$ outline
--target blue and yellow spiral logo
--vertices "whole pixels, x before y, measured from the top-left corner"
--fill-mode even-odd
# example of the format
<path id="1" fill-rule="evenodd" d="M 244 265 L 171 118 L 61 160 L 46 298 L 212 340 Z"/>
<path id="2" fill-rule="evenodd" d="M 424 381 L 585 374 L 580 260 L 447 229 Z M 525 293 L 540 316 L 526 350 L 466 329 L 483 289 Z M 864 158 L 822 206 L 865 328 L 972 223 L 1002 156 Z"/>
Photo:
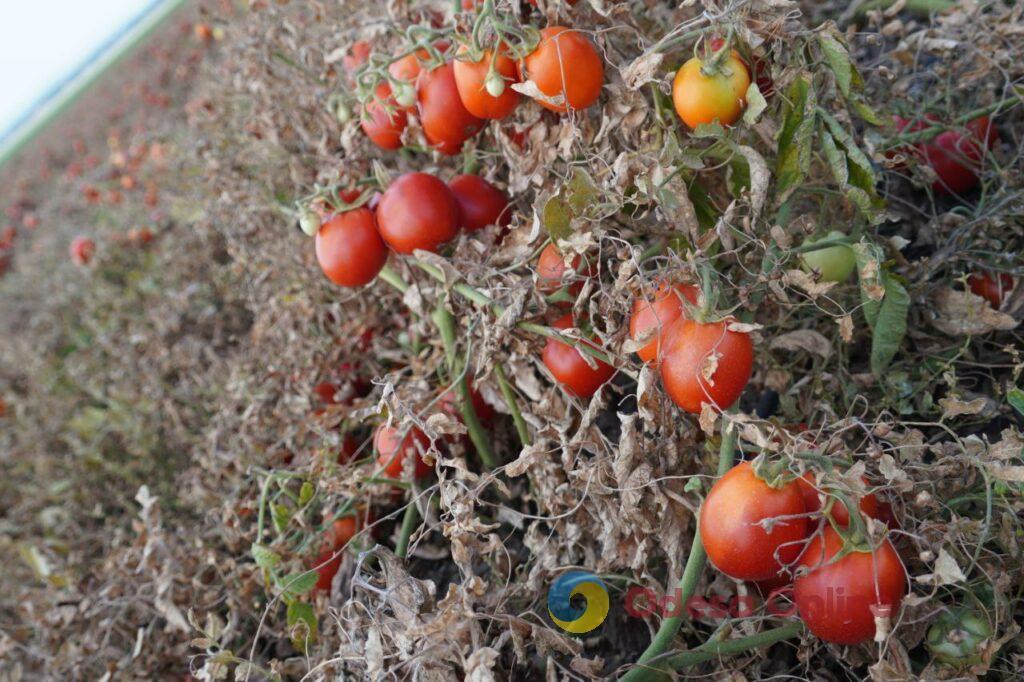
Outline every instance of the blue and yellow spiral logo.
<path id="1" fill-rule="evenodd" d="M 556 625 L 568 632 L 575 634 L 582 634 L 590 632 L 600 626 L 606 618 L 609 610 L 609 599 L 607 587 L 596 575 L 582 571 L 572 571 L 559 576 L 550 588 L 547 601 L 549 614 Z M 579 595 L 585 599 L 585 606 L 574 606 L 573 597 Z"/>

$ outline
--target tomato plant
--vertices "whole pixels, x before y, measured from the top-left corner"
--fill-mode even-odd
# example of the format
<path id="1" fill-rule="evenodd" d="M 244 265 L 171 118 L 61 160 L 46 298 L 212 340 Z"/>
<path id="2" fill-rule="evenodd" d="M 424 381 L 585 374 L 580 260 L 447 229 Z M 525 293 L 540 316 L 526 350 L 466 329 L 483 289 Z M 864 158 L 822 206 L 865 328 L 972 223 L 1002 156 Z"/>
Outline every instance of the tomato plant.
<path id="1" fill-rule="evenodd" d="M 397 105 L 392 95 L 391 88 L 386 82 L 381 82 L 375 90 L 376 98 L 368 102 L 365 106 L 360 120 L 360 124 L 364 132 L 375 144 L 384 149 L 391 150 L 396 150 L 402 147 L 401 137 L 407 125 L 407 113 Z"/>
<path id="2" fill-rule="evenodd" d="M 370 43 L 364 40 L 358 40 L 353 44 L 348 52 L 342 59 L 342 65 L 346 72 L 353 75 L 361 66 L 367 62 L 371 51 L 371 47 Z"/>
<path id="3" fill-rule="evenodd" d="M 538 280 L 538 288 L 545 292 L 553 292 L 561 288 L 566 275 L 571 272 L 579 276 L 588 277 L 593 276 L 593 268 L 589 265 L 581 270 L 582 257 L 578 254 L 574 254 L 567 266 L 563 255 L 553 241 L 543 249 L 538 258 L 536 269 Z M 577 281 L 570 285 L 570 293 L 574 295 L 579 293 L 582 288 L 582 282 Z"/>
<path id="4" fill-rule="evenodd" d="M 467 110 L 473 115 L 482 119 L 502 119 L 512 113 L 518 103 L 519 93 L 507 86 L 518 81 L 516 64 L 507 54 L 507 49 L 503 46 L 497 50 L 483 50 L 479 60 L 471 61 L 468 47 L 463 46 L 459 51 L 453 67 L 455 80 L 460 99 Z"/>
<path id="5" fill-rule="evenodd" d="M 971 274 L 968 279 L 968 285 L 972 293 L 985 299 L 994 309 L 999 309 L 1004 299 L 1014 287 L 1015 283 L 1014 278 L 1007 273 L 977 272 Z"/>
<path id="6" fill-rule="evenodd" d="M 414 111 L 416 106 L 416 88 L 424 64 L 430 60 L 430 53 L 424 48 L 403 56 L 389 64 L 388 69 L 389 77 L 396 90 L 396 100 L 400 106 L 410 111 Z"/>
<path id="7" fill-rule="evenodd" d="M 374 446 L 377 453 L 377 462 L 383 469 L 383 473 L 389 477 L 397 479 L 404 478 L 403 473 L 410 473 L 414 479 L 424 478 L 434 469 L 425 462 L 422 456 L 430 448 L 430 439 L 417 427 L 411 426 L 403 432 L 398 428 L 380 425 L 374 435 Z M 408 466 L 411 458 L 414 463 L 411 473 Z"/>
<path id="8" fill-rule="evenodd" d="M 739 398 L 751 375 L 753 364 L 753 343 L 747 333 L 728 330 L 728 321 L 704 323 L 679 317 L 664 335 L 660 370 L 664 387 L 670 398 L 683 409 L 694 414 L 700 414 L 702 403 L 708 403 L 720 410 L 726 409 Z"/>
<path id="9" fill-rule="evenodd" d="M 411 254 L 416 248 L 435 252 L 445 243 L 457 235 L 461 219 L 458 202 L 449 188 L 439 179 L 429 174 L 415 172 L 405 174 L 394 180 L 381 197 L 376 213 L 380 234 L 384 241 L 398 254 Z"/>
<path id="10" fill-rule="evenodd" d="M 793 480 L 774 487 L 758 476 L 749 462 L 741 462 L 729 470 L 712 487 L 699 511 L 699 530 L 708 558 L 719 571 L 735 579 L 765 581 L 777 578 L 784 566 L 797 560 L 808 531 L 808 522 L 801 490 Z"/>
<path id="11" fill-rule="evenodd" d="M 682 285 L 670 286 L 662 283 L 655 292 L 653 299 L 641 296 L 634 301 L 630 321 L 630 335 L 633 340 L 639 340 L 648 330 L 656 329 L 655 336 L 644 346 L 635 352 L 646 363 L 660 363 L 660 353 L 663 337 L 674 321 L 685 313 L 683 299 L 695 305 L 700 291 L 692 285 Z"/>
<path id="12" fill-rule="evenodd" d="M 459 153 L 465 141 L 477 133 L 484 126 L 484 121 L 471 113 L 463 104 L 456 85 L 453 63 L 446 63 L 428 72 L 423 72 L 420 76 L 418 88 L 419 115 L 424 134 L 430 144 L 443 154 L 452 155 Z"/>
<path id="13" fill-rule="evenodd" d="M 315 237 L 315 250 L 318 261 L 324 273 L 333 283 L 347 287 L 358 287 L 368 283 L 374 279 L 387 260 L 388 252 L 379 232 L 374 215 L 370 210 L 362 207 L 335 215 L 322 225 Z"/>
<path id="14" fill-rule="evenodd" d="M 82 236 L 78 236 L 72 241 L 69 250 L 72 261 L 77 265 L 83 266 L 88 264 L 93 258 L 95 251 L 95 243 L 92 239 Z"/>
<path id="15" fill-rule="evenodd" d="M 493 423 L 496 413 L 493 407 L 485 401 L 482 395 L 474 388 L 472 381 L 468 378 L 470 399 L 476 414 L 481 423 L 486 426 Z M 443 412 L 461 421 L 462 413 L 459 404 L 458 389 L 454 388 L 442 394 L 438 404 Z"/>
<path id="16" fill-rule="evenodd" d="M 894 620 L 906 589 L 907 580 L 905 570 L 896 551 L 887 538 L 874 550 L 848 545 L 838 532 L 826 524 L 821 532 L 812 537 L 799 562 L 806 572 L 798 575 L 794 582 L 793 598 L 801 617 L 811 632 L 823 640 L 839 644 L 853 645 L 869 640 L 875 635 L 875 615 L 889 614 Z"/>
<path id="17" fill-rule="evenodd" d="M 856 268 L 856 255 L 852 247 L 844 244 L 840 244 L 805 252 L 801 256 L 805 265 L 810 269 L 818 272 L 822 281 L 831 282 L 842 282 L 847 280 Z M 834 241 L 846 239 L 846 235 L 841 232 L 833 230 L 826 235 L 822 240 L 805 239 L 804 246 L 814 245 L 817 241 Z"/>
<path id="18" fill-rule="evenodd" d="M 696 57 L 689 59 L 677 72 L 673 82 L 672 93 L 675 110 L 683 122 L 692 129 L 699 125 L 716 121 L 725 126 L 734 124 L 740 117 L 746 104 L 746 91 L 750 84 L 750 74 L 747 66 L 736 51 L 732 50 L 718 65 L 713 64 L 711 59 L 706 60 Z"/>
<path id="19" fill-rule="evenodd" d="M 542 354 L 542 360 L 555 379 L 568 391 L 579 398 L 585 399 L 590 397 L 615 374 L 615 369 L 607 363 L 592 356 L 585 358 L 582 351 L 564 342 L 554 338 L 548 338 Z M 573 317 L 570 312 L 552 323 L 552 327 L 559 329 L 568 329 L 574 325 Z M 588 341 L 582 341 L 596 349 L 596 345 Z"/>
<path id="20" fill-rule="evenodd" d="M 476 175 L 464 174 L 454 178 L 447 184 L 459 205 L 462 228 L 469 232 L 477 231 L 493 224 L 505 227 L 511 222 L 511 212 L 508 197 L 490 183 Z"/>
<path id="21" fill-rule="evenodd" d="M 551 26 L 541 30 L 541 39 L 536 49 L 520 62 L 520 73 L 523 80 L 532 80 L 545 96 L 556 101 L 536 100 L 544 107 L 554 112 L 565 113 L 570 109 L 579 110 L 584 109 L 597 101 L 604 83 L 604 70 L 603 63 L 594 45 L 580 32 L 561 26 Z"/>
<path id="22" fill-rule="evenodd" d="M 807 472 L 795 480 L 798 485 L 804 498 L 806 508 L 808 512 L 816 512 L 822 509 L 820 488 L 815 481 L 814 476 L 811 472 Z M 858 505 L 861 512 L 868 517 L 881 520 L 880 501 L 874 493 L 868 493 L 860 498 Z M 840 499 L 834 498 L 830 512 L 831 518 L 842 527 L 848 527 L 850 519 L 849 511 Z M 870 483 L 862 476 L 862 481 L 867 487 Z M 823 493 L 828 496 L 828 489 L 822 489 Z"/>

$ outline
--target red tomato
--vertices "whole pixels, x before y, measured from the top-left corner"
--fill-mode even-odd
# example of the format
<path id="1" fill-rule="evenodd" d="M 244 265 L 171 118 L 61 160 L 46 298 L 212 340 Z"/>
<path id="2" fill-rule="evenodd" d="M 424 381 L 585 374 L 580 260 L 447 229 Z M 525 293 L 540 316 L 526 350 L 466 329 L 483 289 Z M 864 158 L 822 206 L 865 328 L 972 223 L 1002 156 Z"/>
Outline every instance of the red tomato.
<path id="1" fill-rule="evenodd" d="M 808 522 L 803 497 L 797 483 L 790 481 L 775 489 L 757 475 L 749 462 L 742 462 L 732 468 L 713 485 L 702 506 L 699 515 L 699 531 L 709 559 L 719 571 L 735 579 L 759 581 L 776 579 L 785 565 L 797 560 L 808 532 Z M 775 518 L 768 531 L 760 522 Z"/>
<path id="2" fill-rule="evenodd" d="M 376 213 L 381 236 L 392 249 L 401 254 L 411 254 L 416 248 L 435 252 L 445 243 L 457 235 L 461 218 L 457 200 L 447 185 L 432 175 L 415 172 L 405 174 L 392 182 L 381 198 Z"/>
<path id="3" fill-rule="evenodd" d="M 554 292 L 561 288 L 567 272 L 572 271 L 576 274 L 585 277 L 593 276 L 593 268 L 588 266 L 580 273 L 581 255 L 575 254 L 567 267 L 562 254 L 553 241 L 544 248 L 539 256 L 536 268 L 538 279 L 538 288 L 545 292 Z M 570 287 L 569 292 L 575 295 L 582 289 L 582 282 L 575 282 Z"/>
<path id="4" fill-rule="evenodd" d="M 811 632 L 819 638 L 834 643 L 851 645 L 870 640 L 875 634 L 875 616 L 887 611 L 894 620 L 906 589 L 906 573 L 898 555 L 888 538 L 874 551 L 852 551 L 836 561 L 831 560 L 844 548 L 844 541 L 834 529 L 826 525 L 821 533 L 813 537 L 800 559 L 800 564 L 810 571 L 797 577 L 794 583 L 793 598 L 801 617 Z"/>
<path id="5" fill-rule="evenodd" d="M 321 226 L 315 237 L 315 250 L 318 261 L 324 273 L 333 283 L 347 287 L 363 286 L 373 280 L 384 265 L 388 257 L 387 249 L 378 230 L 374 215 L 370 210 L 362 207 L 335 215 Z"/>
<path id="6" fill-rule="evenodd" d="M 430 440 L 421 430 L 414 426 L 407 428 L 404 438 L 399 429 L 382 425 L 376 431 L 374 437 L 374 446 L 378 454 L 377 461 L 383 468 L 382 473 L 391 478 L 404 478 L 403 472 L 408 472 L 408 459 L 414 458 L 414 466 L 412 474 L 415 479 L 422 479 L 434 469 L 422 459 L 422 455 L 430 448 Z"/>
<path id="7" fill-rule="evenodd" d="M 88 264 L 91 260 L 95 251 L 95 244 L 93 240 L 83 236 L 79 236 L 74 239 L 70 246 L 70 257 L 75 264 L 83 266 Z"/>
<path id="8" fill-rule="evenodd" d="M 359 40 L 354 43 L 347 54 L 342 59 L 342 65 L 346 72 L 352 74 L 367 62 L 371 51 L 371 47 L 370 43 L 364 40 Z"/>
<path id="9" fill-rule="evenodd" d="M 568 391 L 580 398 L 585 399 L 590 397 L 616 373 L 614 367 L 591 356 L 585 359 L 582 353 L 573 346 L 553 338 L 548 338 L 542 354 L 543 361 L 556 380 Z M 574 325 L 572 314 L 568 313 L 556 321 L 551 326 L 557 329 L 567 329 Z M 599 348 L 594 343 L 588 343 L 592 348 Z M 588 360 L 594 363 L 594 367 L 588 364 Z"/>
<path id="10" fill-rule="evenodd" d="M 477 133 L 484 126 L 484 121 L 469 112 L 460 99 L 456 85 L 453 65 L 448 63 L 421 74 L 417 90 L 418 94 L 419 115 L 424 134 L 430 144 L 443 154 L 452 155 L 459 153 L 465 141 Z"/>
<path id="11" fill-rule="evenodd" d="M 945 130 L 930 141 L 915 144 L 913 153 L 919 160 L 932 168 L 937 177 L 932 186 L 933 191 L 943 194 L 954 195 L 962 194 L 976 186 L 984 155 L 982 145 L 991 149 L 998 140 L 997 130 L 988 117 L 981 117 L 966 124 L 963 129 Z M 920 120 L 909 126 L 908 133 L 928 128 L 929 124 L 937 122 L 936 116 L 927 115 L 924 120 Z M 900 132 L 908 128 L 909 121 L 896 116 L 896 127 Z"/>
<path id="12" fill-rule="evenodd" d="M 496 414 L 494 410 L 473 387 L 472 380 L 468 380 L 470 396 L 473 407 L 480 422 L 485 426 L 492 423 Z M 442 395 L 438 404 L 443 412 L 457 419 L 462 420 L 462 413 L 459 406 L 458 389 L 454 388 Z"/>
<path id="13" fill-rule="evenodd" d="M 335 520 L 325 532 L 320 551 L 308 565 L 319 574 L 315 589 L 322 590 L 329 590 L 334 578 L 340 567 L 342 556 L 342 549 L 357 533 L 360 529 L 359 521 L 354 515 Z"/>
<path id="14" fill-rule="evenodd" d="M 748 334 L 728 330 L 726 321 L 702 323 L 681 318 L 674 322 L 663 338 L 661 373 L 664 386 L 671 399 L 689 413 L 700 414 L 702 403 L 708 403 L 720 410 L 726 409 L 739 398 L 751 375 L 753 363 L 753 344 Z"/>
<path id="15" fill-rule="evenodd" d="M 541 40 L 536 49 L 521 62 L 520 71 L 523 80 L 532 80 L 543 94 L 552 99 L 561 99 L 561 103 L 554 104 L 538 99 L 540 105 L 552 111 L 564 113 L 570 109 L 584 109 L 598 100 L 603 84 L 604 70 L 602 60 L 593 44 L 580 32 L 561 26 L 551 26 L 541 30 Z"/>
<path id="16" fill-rule="evenodd" d="M 1004 299 L 1014 287 L 1015 283 L 1014 278 L 1005 273 L 979 272 L 970 275 L 968 279 L 968 285 L 972 293 L 987 300 L 994 309 L 999 309 Z"/>
<path id="17" fill-rule="evenodd" d="M 821 495 L 815 481 L 814 474 L 807 472 L 795 480 L 800 489 L 808 512 L 817 512 L 822 508 Z M 874 519 L 880 519 L 879 500 L 873 492 L 860 498 L 858 506 L 863 514 Z M 837 498 L 832 504 L 830 516 L 841 526 L 846 528 L 850 522 L 849 512 L 845 505 Z M 869 485 L 868 479 L 862 477 L 863 484 Z M 828 495 L 827 489 L 821 491 Z"/>
<path id="18" fill-rule="evenodd" d="M 366 103 L 360 121 L 361 128 L 371 140 L 380 147 L 389 150 L 396 150 L 403 146 L 401 137 L 407 125 L 407 113 L 396 104 L 392 95 L 390 85 L 383 81 L 375 88 L 376 98 Z"/>
<path id="19" fill-rule="evenodd" d="M 337 398 L 337 396 L 339 389 L 337 385 L 331 382 L 321 382 L 314 387 L 313 392 L 323 403 L 330 405 L 340 404 Z"/>
<path id="20" fill-rule="evenodd" d="M 698 289 L 691 285 L 677 285 L 673 287 L 662 284 L 656 290 L 653 300 L 642 296 L 634 301 L 630 324 L 630 335 L 633 340 L 641 338 L 648 330 L 657 329 L 655 336 L 643 347 L 637 351 L 637 355 L 646 363 L 654 362 L 656 366 L 660 361 L 659 356 L 663 338 L 673 322 L 685 314 L 683 303 L 684 298 L 692 304 L 696 304 L 699 293 Z"/>
<path id="21" fill-rule="evenodd" d="M 512 113 L 518 103 L 519 93 L 507 86 L 518 81 L 515 62 L 507 56 L 507 48 L 503 45 L 495 57 L 493 50 L 484 50 L 480 61 L 468 61 L 468 46 L 463 46 L 458 53 L 458 57 L 453 66 L 455 80 L 459 96 L 464 106 L 472 115 L 484 119 L 501 119 Z M 492 73 L 492 67 L 494 75 L 493 83 L 487 84 L 488 75 Z M 501 92 L 496 96 L 491 94 L 491 89 L 497 87 Z"/>
<path id="22" fill-rule="evenodd" d="M 350 434 L 346 434 L 343 438 L 341 446 L 338 453 L 337 462 L 340 465 L 344 465 L 353 459 L 357 455 L 359 448 L 359 442 Z"/>
<path id="23" fill-rule="evenodd" d="M 462 228 L 469 232 L 479 231 L 488 225 L 495 224 L 505 228 L 510 222 L 511 216 L 508 197 L 502 192 L 485 180 L 475 175 L 465 174 L 456 177 L 447 183 L 460 208 Z"/>

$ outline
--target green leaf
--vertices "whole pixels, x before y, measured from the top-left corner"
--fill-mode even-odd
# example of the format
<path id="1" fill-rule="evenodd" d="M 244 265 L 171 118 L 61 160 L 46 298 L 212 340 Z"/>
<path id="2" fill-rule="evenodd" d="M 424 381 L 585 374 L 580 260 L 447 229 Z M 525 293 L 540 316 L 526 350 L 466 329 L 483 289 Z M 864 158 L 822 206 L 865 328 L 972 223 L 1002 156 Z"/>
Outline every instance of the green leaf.
<path id="1" fill-rule="evenodd" d="M 556 241 L 566 239 L 572 234 L 571 219 L 571 210 L 567 201 L 560 195 L 556 195 L 547 200 L 543 208 L 541 216 L 543 224 L 552 240 Z"/>
<path id="2" fill-rule="evenodd" d="M 785 111 L 783 123 L 778 136 L 776 172 L 778 194 L 783 197 L 803 180 L 809 168 L 811 157 L 811 146 L 816 123 L 815 117 L 807 115 L 811 98 L 809 82 L 802 78 L 797 78 L 789 87 L 786 98 L 789 103 Z"/>
<path id="3" fill-rule="evenodd" d="M 755 82 L 751 81 L 745 94 L 746 103 L 746 107 L 743 114 L 743 119 L 744 123 L 751 125 L 755 124 L 762 113 L 767 107 L 767 102 L 763 96 Z"/>
<path id="4" fill-rule="evenodd" d="M 316 638 L 318 631 L 318 623 L 316 615 L 311 604 L 303 602 L 293 601 L 287 607 L 287 625 L 291 633 L 293 647 L 305 653 Z"/>
<path id="5" fill-rule="evenodd" d="M 835 75 L 837 84 L 844 97 L 849 97 L 853 78 L 853 68 L 849 54 L 843 44 L 835 37 L 828 33 L 822 33 L 817 36 L 819 44 L 830 69 Z"/>
<path id="6" fill-rule="evenodd" d="M 878 310 L 872 330 L 871 364 L 872 372 L 879 377 L 898 351 L 906 332 L 910 301 L 909 295 L 901 283 L 887 273 L 884 277 L 885 293 Z"/>
<path id="7" fill-rule="evenodd" d="M 1024 390 L 1017 388 L 1013 388 L 1008 392 L 1007 397 L 1008 402 L 1016 411 L 1022 415 L 1024 415 Z"/>
<path id="8" fill-rule="evenodd" d="M 275 504 L 271 506 L 272 516 L 272 520 L 276 530 L 281 534 L 286 529 L 291 518 L 291 510 L 283 504 Z"/>
<path id="9" fill-rule="evenodd" d="M 303 595 L 314 588 L 318 579 L 318 573 L 314 570 L 310 570 L 302 573 L 295 573 L 289 574 L 279 580 L 278 585 L 281 589 L 283 595 L 287 598 L 292 598 Z"/>
<path id="10" fill-rule="evenodd" d="M 589 174 L 581 168 L 574 168 L 572 176 L 562 191 L 568 203 L 569 209 L 574 215 L 579 216 L 584 214 L 600 200 L 600 192 Z"/>
<path id="11" fill-rule="evenodd" d="M 264 570 L 272 570 L 280 563 L 281 559 L 280 555 L 261 544 L 257 543 L 252 543 L 250 551 L 257 565 Z"/>
<path id="12" fill-rule="evenodd" d="M 696 179 L 690 179 L 687 184 L 688 192 L 699 225 L 702 230 L 712 229 L 716 224 L 720 214 L 707 191 Z"/>
<path id="13" fill-rule="evenodd" d="M 842 188 L 847 185 L 849 178 L 846 155 L 838 148 L 834 139 L 830 133 L 826 131 L 822 131 L 820 138 L 823 150 L 833 175 L 837 182 Z"/>
<path id="14" fill-rule="evenodd" d="M 872 107 L 865 102 L 861 96 L 857 95 L 849 99 L 849 103 L 853 110 L 865 121 L 875 126 L 879 126 L 883 125 L 883 120 Z"/>
<path id="15" fill-rule="evenodd" d="M 308 481 L 304 481 L 300 489 L 299 496 L 299 502 L 300 506 L 304 506 L 310 502 L 315 494 L 315 487 Z"/>

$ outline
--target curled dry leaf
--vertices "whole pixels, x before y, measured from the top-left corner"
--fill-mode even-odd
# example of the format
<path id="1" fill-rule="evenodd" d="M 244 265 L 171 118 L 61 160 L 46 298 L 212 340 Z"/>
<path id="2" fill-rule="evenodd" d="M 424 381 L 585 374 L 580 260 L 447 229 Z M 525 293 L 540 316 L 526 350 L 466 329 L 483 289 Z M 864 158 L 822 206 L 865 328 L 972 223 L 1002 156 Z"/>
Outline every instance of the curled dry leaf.
<path id="1" fill-rule="evenodd" d="M 969 292 L 959 291 L 949 288 L 942 288 L 933 296 L 934 315 L 932 321 L 933 325 L 944 333 L 952 336 L 975 335 L 984 334 L 998 330 L 1005 331 L 1015 329 L 1020 323 L 1009 315 L 993 309 L 984 299 Z"/>

